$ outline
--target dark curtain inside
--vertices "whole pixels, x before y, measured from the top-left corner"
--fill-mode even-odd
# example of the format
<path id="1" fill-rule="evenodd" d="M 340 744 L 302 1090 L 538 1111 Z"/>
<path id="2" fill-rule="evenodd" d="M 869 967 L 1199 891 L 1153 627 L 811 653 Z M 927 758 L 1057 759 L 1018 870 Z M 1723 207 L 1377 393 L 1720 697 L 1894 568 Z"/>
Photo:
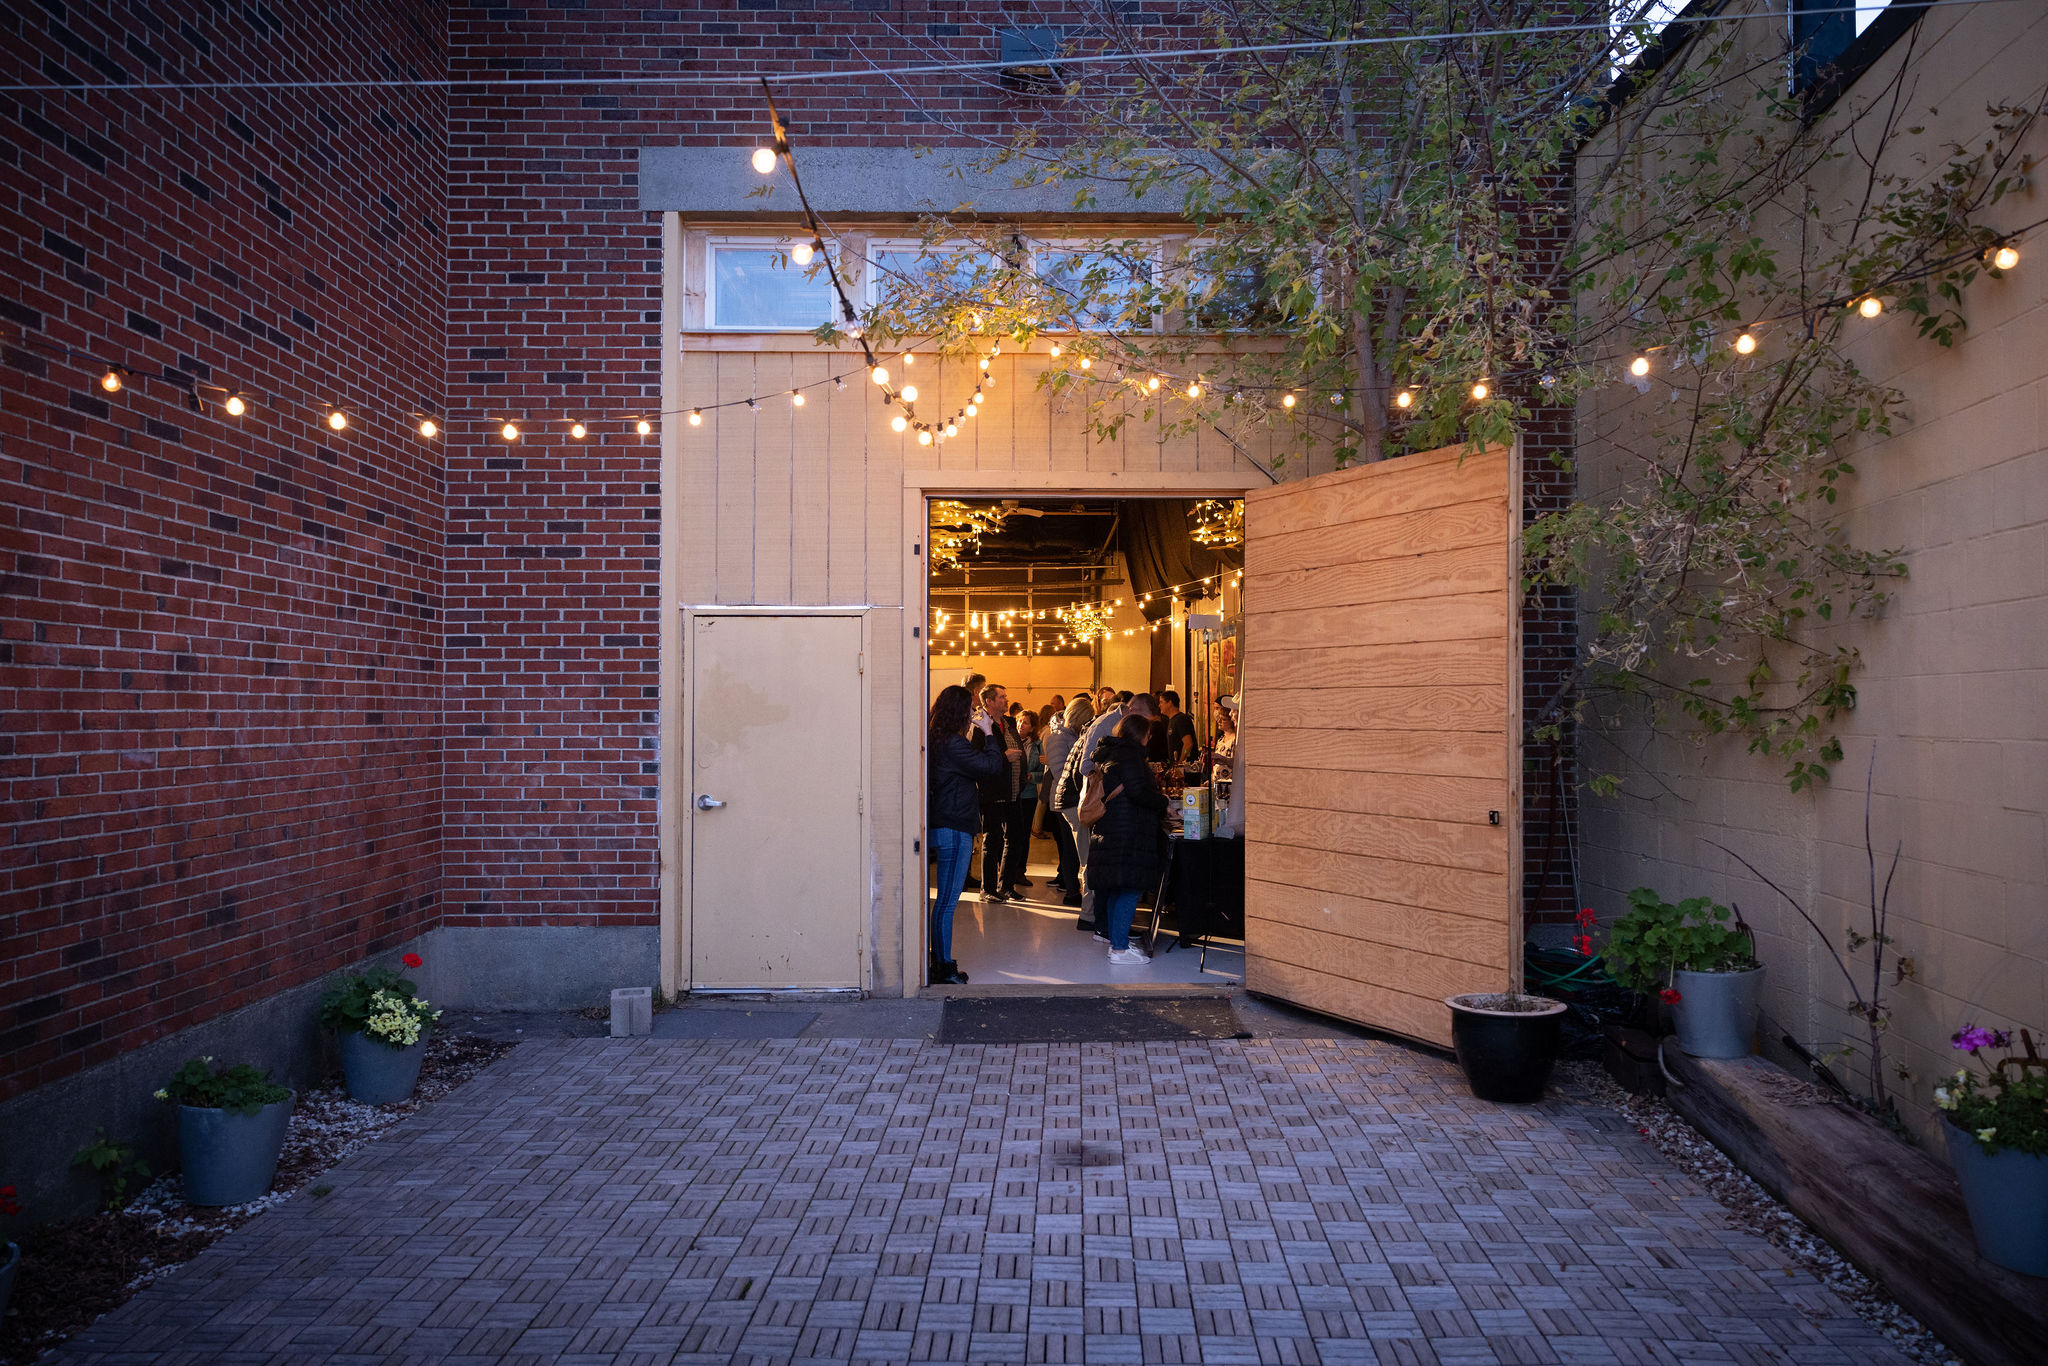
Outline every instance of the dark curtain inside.
<path id="1" fill-rule="evenodd" d="M 1242 547 L 1214 550 L 1199 545 L 1190 534 L 1189 510 L 1195 500 L 1135 499 L 1122 503 L 1118 540 L 1130 570 L 1133 590 L 1140 595 L 1156 595 L 1139 609 L 1149 621 L 1168 615 L 1169 601 L 1161 595 L 1166 589 L 1242 567 Z"/>

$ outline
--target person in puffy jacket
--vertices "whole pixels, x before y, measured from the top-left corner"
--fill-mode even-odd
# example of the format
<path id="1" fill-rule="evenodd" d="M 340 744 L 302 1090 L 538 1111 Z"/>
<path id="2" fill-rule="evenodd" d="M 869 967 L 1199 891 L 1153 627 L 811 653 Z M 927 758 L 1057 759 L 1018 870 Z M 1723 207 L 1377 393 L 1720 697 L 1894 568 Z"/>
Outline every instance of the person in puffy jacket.
<path id="1" fill-rule="evenodd" d="M 930 712 L 928 727 L 928 841 L 937 865 L 938 890 L 930 927 L 931 982 L 967 982 L 951 955 L 952 922 L 964 885 L 981 816 L 980 784 L 1008 773 L 1013 754 L 972 725 L 973 699 L 965 687 L 949 686 L 941 691 Z"/>
<path id="2" fill-rule="evenodd" d="M 1086 694 L 1080 694 L 1070 703 L 1061 718 L 1059 727 L 1049 733 L 1045 745 L 1047 785 L 1042 795 L 1047 812 L 1046 821 L 1059 852 L 1058 870 L 1052 883 L 1065 893 L 1065 905 L 1078 908 L 1082 903 L 1080 874 L 1081 860 L 1072 820 L 1073 805 L 1078 801 L 1078 784 L 1069 784 L 1073 791 L 1062 794 L 1059 789 L 1069 755 L 1094 717 L 1093 705 Z M 1058 802 L 1061 796 L 1067 798 L 1064 809 Z"/>
<path id="3" fill-rule="evenodd" d="M 1097 937 L 1109 943 L 1108 961 L 1119 966 L 1149 962 L 1148 956 L 1128 941 L 1140 895 L 1154 889 L 1160 874 L 1164 815 L 1168 802 L 1146 757 L 1146 743 L 1153 721 L 1136 713 L 1125 715 L 1091 755 L 1107 798 L 1104 814 L 1091 828 L 1091 847 L 1087 864 L 1088 883 L 1098 909 L 1107 907 L 1103 922 L 1097 925 Z"/>

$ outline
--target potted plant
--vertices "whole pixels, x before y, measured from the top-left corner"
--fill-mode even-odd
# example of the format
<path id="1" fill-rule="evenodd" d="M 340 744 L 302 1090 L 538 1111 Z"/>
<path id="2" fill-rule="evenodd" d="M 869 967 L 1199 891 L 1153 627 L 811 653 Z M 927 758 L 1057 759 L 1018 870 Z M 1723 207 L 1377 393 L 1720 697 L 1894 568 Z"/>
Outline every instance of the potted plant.
<path id="1" fill-rule="evenodd" d="M 179 1138 L 184 1190 L 189 1203 L 203 1207 L 245 1204 L 267 1193 L 274 1177 L 294 1101 L 293 1092 L 270 1081 L 269 1074 L 245 1063 L 216 1069 L 210 1056 L 189 1060 L 155 1096 L 159 1100 L 179 1104 Z"/>
<path id="2" fill-rule="evenodd" d="M 442 1014 L 417 996 L 417 985 L 388 968 L 379 967 L 351 976 L 323 996 L 318 1013 L 321 1025 L 338 1031 L 346 1088 L 352 1099 L 373 1104 L 387 1104 L 407 1099 L 416 1085 L 431 1025 Z M 410 952 L 402 960 L 408 968 L 421 966 L 422 958 Z"/>
<path id="3" fill-rule="evenodd" d="M 1730 909 L 1702 896 L 1668 904 L 1652 889 L 1642 886 L 1629 892 L 1630 910 L 1614 923 L 1604 954 L 1611 974 L 1620 985 L 1640 993 L 1656 993 L 1672 1010 L 1672 1021 L 1681 1049 L 1695 1058 L 1729 1058 L 1747 1056 L 1752 1049 L 1764 970 L 1755 955 L 1753 934 L 1738 914 L 1729 925 Z"/>
<path id="4" fill-rule="evenodd" d="M 1444 998 L 1452 1013 L 1453 1048 L 1475 1098 L 1508 1103 L 1530 1103 L 1540 1099 L 1561 1046 L 1564 1002 L 1512 991 L 1504 993 L 1468 993 Z"/>
<path id="5" fill-rule="evenodd" d="M 20 1249 L 18 1244 L 11 1241 L 4 1244 L 4 1253 L 0 1253 L 0 1320 L 4 1318 L 20 1259 Z M 0 1187 L 0 1216 L 11 1217 L 20 1215 L 20 1206 L 16 1198 L 16 1188 L 12 1184 Z"/>
<path id="6" fill-rule="evenodd" d="M 1980 1253 L 1991 1262 L 2028 1275 L 2048 1278 L 2048 1060 L 2038 1056 L 2031 1034 L 2020 1031 L 2026 1057 L 2009 1056 L 1985 1067 L 1982 1079 L 1965 1068 L 1932 1094 L 1936 1105 L 1945 1112 L 1944 1133 Z M 1982 1062 L 1982 1049 L 2010 1047 L 2009 1033 L 1970 1025 L 1953 1036 L 1952 1045 Z"/>

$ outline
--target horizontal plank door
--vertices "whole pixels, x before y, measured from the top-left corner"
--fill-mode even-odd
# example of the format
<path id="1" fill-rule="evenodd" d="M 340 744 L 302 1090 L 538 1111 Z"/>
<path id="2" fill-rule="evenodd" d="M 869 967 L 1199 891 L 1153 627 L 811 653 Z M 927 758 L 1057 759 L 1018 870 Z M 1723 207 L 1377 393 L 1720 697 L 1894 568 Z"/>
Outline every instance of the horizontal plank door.
<path id="1" fill-rule="evenodd" d="M 1432 1043 L 1449 1044 L 1448 994 L 1506 990 L 1520 979 L 1519 708 L 1518 457 L 1510 448 L 1459 448 L 1406 456 L 1253 492 L 1246 499 L 1242 736 L 1247 804 L 1247 987 L 1320 1012 Z"/>

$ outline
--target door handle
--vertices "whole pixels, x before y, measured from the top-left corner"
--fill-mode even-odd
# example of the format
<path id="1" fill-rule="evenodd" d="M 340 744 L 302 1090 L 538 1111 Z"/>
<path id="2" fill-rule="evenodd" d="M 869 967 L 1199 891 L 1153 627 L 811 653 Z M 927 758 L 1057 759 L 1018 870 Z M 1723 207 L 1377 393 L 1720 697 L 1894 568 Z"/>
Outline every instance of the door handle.
<path id="1" fill-rule="evenodd" d="M 696 801 L 697 809 L 706 811 L 723 808 L 727 802 L 706 795 L 700 795 Z"/>

